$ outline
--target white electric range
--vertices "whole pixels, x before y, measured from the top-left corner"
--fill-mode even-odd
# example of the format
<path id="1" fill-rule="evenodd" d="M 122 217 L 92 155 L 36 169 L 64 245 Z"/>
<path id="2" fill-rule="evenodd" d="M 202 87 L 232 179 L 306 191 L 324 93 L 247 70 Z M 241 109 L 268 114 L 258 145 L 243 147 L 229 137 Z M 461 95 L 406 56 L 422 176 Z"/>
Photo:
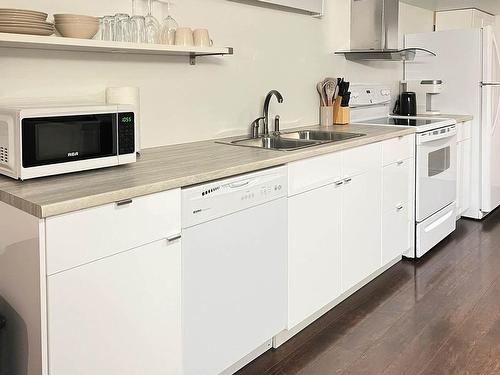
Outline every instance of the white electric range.
<path id="1" fill-rule="evenodd" d="M 352 85 L 351 90 L 351 104 L 352 116 L 351 123 L 385 126 L 414 126 L 416 131 L 415 138 L 415 238 L 414 250 L 404 256 L 418 259 L 431 249 L 438 243 L 456 229 L 456 192 L 457 170 L 457 152 L 456 147 L 457 127 L 455 119 L 390 116 L 391 100 L 391 89 L 381 85 Z"/>

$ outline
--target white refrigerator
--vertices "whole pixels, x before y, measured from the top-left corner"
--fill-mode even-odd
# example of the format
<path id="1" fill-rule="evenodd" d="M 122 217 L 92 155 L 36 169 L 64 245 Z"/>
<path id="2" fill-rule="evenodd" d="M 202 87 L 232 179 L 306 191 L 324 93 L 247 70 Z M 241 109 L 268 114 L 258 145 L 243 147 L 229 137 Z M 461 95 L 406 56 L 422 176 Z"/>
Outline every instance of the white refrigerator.
<path id="1" fill-rule="evenodd" d="M 500 205 L 500 59 L 499 51 L 492 27 L 480 29 L 455 30 L 405 35 L 405 46 L 425 48 L 435 52 L 438 56 L 417 56 L 414 61 L 405 63 L 404 78 L 409 80 L 430 79 L 439 79 L 444 81 L 444 88 L 442 93 L 433 97 L 433 107 L 444 113 L 457 114 L 469 114 L 475 116 L 472 123 L 471 166 L 471 187 L 470 206 L 463 216 L 480 219 Z"/>

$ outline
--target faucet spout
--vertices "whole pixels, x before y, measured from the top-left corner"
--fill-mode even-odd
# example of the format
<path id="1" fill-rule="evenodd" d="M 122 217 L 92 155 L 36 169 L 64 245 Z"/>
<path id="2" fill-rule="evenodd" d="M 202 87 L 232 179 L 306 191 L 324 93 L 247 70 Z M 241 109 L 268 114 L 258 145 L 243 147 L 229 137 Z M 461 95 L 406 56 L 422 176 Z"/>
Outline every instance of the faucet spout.
<path id="1" fill-rule="evenodd" d="M 275 90 L 271 90 L 267 95 L 264 102 L 263 114 L 264 120 L 264 125 L 263 134 L 268 136 L 269 132 L 269 108 L 270 102 L 274 95 L 277 99 L 278 103 L 283 103 L 283 97 L 279 91 Z"/>

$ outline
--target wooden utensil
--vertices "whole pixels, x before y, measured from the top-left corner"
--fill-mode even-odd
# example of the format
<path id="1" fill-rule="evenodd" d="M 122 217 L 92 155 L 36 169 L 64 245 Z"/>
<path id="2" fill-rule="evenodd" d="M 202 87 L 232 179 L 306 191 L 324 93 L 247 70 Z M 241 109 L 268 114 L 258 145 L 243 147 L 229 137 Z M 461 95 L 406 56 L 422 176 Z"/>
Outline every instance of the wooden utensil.
<path id="1" fill-rule="evenodd" d="M 323 82 L 318 82 L 317 85 L 317 90 L 320 96 L 321 104 L 322 106 L 326 106 L 326 98 L 325 98 Z"/>

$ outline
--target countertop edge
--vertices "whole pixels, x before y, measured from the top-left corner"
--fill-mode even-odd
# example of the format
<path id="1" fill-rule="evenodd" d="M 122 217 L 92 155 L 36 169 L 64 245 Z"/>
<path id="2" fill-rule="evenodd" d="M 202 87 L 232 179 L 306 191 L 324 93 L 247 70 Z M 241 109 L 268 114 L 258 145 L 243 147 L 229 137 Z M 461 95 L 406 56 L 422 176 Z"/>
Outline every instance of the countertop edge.
<path id="1" fill-rule="evenodd" d="M 40 205 L 11 194 L 0 189 L 0 201 L 41 219 L 69 213 L 104 205 L 122 200 L 135 198 L 164 191 L 193 185 L 241 174 L 286 164 L 295 161 L 323 155 L 390 139 L 415 133 L 414 129 L 410 129 L 401 127 L 388 133 L 361 138 L 352 139 L 341 143 L 327 144 L 295 151 L 285 151 L 263 150 L 274 154 L 272 158 L 217 170 L 212 170 L 194 175 L 141 185 L 109 192 L 91 195 L 76 199 Z M 228 144 L 227 147 L 237 147 Z M 282 156 L 275 156 L 281 152 Z"/>

